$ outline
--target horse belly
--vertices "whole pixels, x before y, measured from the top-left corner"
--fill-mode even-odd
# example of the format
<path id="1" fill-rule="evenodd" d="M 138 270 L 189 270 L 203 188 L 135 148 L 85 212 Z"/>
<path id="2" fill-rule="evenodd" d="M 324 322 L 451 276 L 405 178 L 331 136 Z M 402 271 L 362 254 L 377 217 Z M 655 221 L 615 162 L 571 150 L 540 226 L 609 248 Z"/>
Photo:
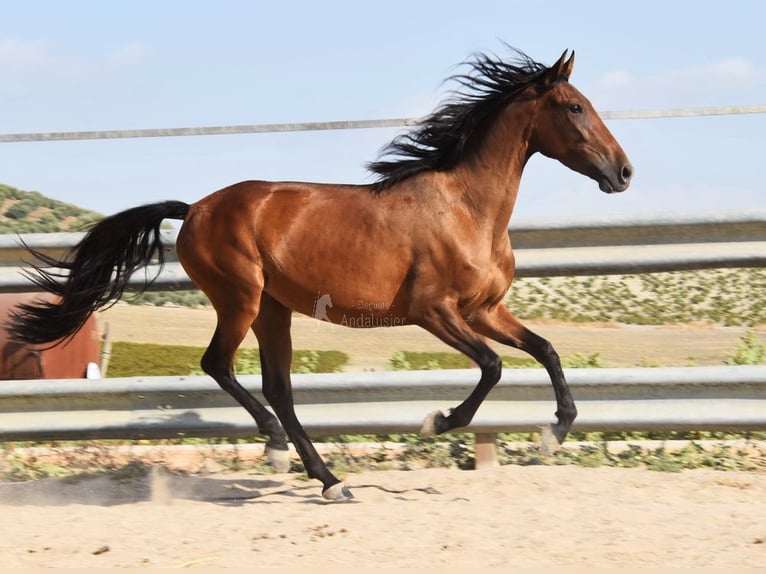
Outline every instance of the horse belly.
<path id="1" fill-rule="evenodd" d="M 289 255 L 281 257 L 279 263 L 266 270 L 266 290 L 284 304 L 306 315 L 347 326 L 363 328 L 401 324 L 407 314 L 406 297 L 408 270 L 408 253 L 382 240 L 366 241 L 362 245 L 348 241 L 334 241 L 330 238 L 315 237 L 310 241 L 290 246 Z"/>
<path id="2" fill-rule="evenodd" d="M 285 305 L 299 312 L 317 319 L 357 328 L 367 328 L 405 324 L 407 312 L 402 287 L 407 273 L 384 273 L 380 268 L 363 272 L 358 266 L 346 267 L 340 262 L 331 263 L 326 261 L 317 267 L 307 265 L 301 269 L 283 269 L 278 272 L 267 273 L 266 291 Z"/>

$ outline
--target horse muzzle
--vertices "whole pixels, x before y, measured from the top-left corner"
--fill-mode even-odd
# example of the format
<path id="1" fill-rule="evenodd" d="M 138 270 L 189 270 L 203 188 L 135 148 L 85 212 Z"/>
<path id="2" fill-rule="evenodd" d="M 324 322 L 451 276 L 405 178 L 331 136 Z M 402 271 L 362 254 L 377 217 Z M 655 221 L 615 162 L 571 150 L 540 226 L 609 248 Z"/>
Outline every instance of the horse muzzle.
<path id="1" fill-rule="evenodd" d="M 629 187 L 633 174 L 633 167 L 629 162 L 625 162 L 615 173 L 603 173 L 598 180 L 600 190 L 606 193 L 612 193 L 623 192 Z"/>

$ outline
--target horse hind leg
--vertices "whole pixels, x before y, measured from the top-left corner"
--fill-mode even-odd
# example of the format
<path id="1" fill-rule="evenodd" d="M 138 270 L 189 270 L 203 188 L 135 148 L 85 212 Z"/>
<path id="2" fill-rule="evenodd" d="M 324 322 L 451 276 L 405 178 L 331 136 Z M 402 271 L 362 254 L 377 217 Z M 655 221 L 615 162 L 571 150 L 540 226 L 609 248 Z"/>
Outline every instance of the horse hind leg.
<path id="1" fill-rule="evenodd" d="M 184 269 L 195 284 L 208 296 L 217 314 L 217 325 L 210 343 L 201 360 L 201 367 L 209 375 L 253 417 L 261 434 L 267 435 L 266 454 L 272 464 L 280 471 L 286 470 L 288 445 L 284 431 L 275 415 L 270 411 L 236 380 L 233 368 L 235 354 L 253 322 L 259 313 L 265 280 L 257 251 L 247 252 L 239 249 L 237 231 L 213 222 L 212 212 L 207 212 L 203 205 L 202 209 L 192 208 L 179 234 L 176 244 L 177 255 Z M 227 237 L 223 233 L 234 233 L 233 237 Z"/>
<path id="2" fill-rule="evenodd" d="M 211 341 L 201 360 L 202 369 L 209 375 L 253 417 L 261 434 L 268 436 L 265 453 L 273 467 L 279 472 L 286 472 L 289 468 L 288 447 L 284 431 L 280 425 L 278 420 L 270 411 L 236 380 L 233 370 L 233 364 L 235 353 L 252 321 L 252 316 L 243 313 L 235 314 L 226 314 L 218 311 L 218 323 Z"/>
<path id="3" fill-rule="evenodd" d="M 320 480 L 323 485 L 323 498 L 333 501 L 343 501 L 354 498 L 348 488 L 330 472 L 299 421 L 295 412 L 290 377 L 290 367 L 292 356 L 292 345 L 290 333 L 291 311 L 266 293 L 262 297 L 260 312 L 251 327 L 259 342 L 264 395 L 278 416 L 300 456 L 309 477 Z"/>

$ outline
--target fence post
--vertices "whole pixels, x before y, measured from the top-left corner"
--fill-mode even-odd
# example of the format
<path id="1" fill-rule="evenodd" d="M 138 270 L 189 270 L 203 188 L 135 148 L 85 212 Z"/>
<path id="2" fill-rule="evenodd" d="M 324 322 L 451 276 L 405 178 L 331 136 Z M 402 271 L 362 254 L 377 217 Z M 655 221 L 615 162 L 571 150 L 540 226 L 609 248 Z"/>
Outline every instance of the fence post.
<path id="1" fill-rule="evenodd" d="M 481 470 L 493 468 L 498 466 L 496 440 L 497 436 L 496 433 L 477 433 L 475 436 L 475 466 L 476 470 Z"/>

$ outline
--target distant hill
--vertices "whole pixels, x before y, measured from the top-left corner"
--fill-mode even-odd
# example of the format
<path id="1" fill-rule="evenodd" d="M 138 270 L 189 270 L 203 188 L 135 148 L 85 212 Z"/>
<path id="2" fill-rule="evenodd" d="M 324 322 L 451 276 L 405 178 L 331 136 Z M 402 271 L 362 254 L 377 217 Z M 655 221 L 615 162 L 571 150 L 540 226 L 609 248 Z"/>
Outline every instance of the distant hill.
<path id="1" fill-rule="evenodd" d="M 49 198 L 38 192 L 20 190 L 8 185 L 0 184 L 0 234 L 48 233 L 86 230 L 89 226 L 103 218 L 102 214 L 67 203 Z M 129 303 L 140 304 L 193 306 L 209 305 L 207 298 L 198 290 L 191 291 L 147 292 L 137 296 L 128 296 L 124 299 Z"/>
<path id="2" fill-rule="evenodd" d="M 79 231 L 103 217 L 99 213 L 46 197 L 40 193 L 32 191 L 23 191 L 7 185 L 0 184 L 0 234 L 11 233 L 40 233 L 70 231 Z"/>

